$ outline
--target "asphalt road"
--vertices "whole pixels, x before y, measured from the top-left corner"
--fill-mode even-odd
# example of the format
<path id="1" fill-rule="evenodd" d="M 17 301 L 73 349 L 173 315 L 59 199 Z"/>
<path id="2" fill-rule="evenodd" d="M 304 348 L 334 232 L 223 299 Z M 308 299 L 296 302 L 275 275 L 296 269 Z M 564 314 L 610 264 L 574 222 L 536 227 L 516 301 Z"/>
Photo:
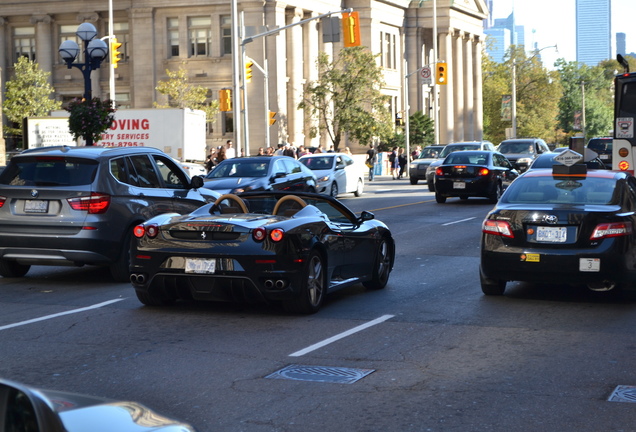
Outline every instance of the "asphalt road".
<path id="1" fill-rule="evenodd" d="M 636 431 L 636 392 L 621 392 L 627 402 L 607 401 L 618 385 L 636 386 L 635 352 L 636 303 L 609 292 L 602 296 L 579 287 L 511 283 L 504 297 L 482 296 L 478 274 L 480 225 L 491 205 L 481 199 L 451 199 L 438 205 L 426 187 L 384 177 L 367 185 L 363 197 L 340 196 L 355 211 L 370 210 L 390 227 L 397 241 L 396 265 L 385 290 L 368 292 L 360 285 L 332 294 L 319 314 L 307 316 L 290 315 L 277 308 L 263 305 L 181 303 L 169 308 L 142 307 L 129 285 L 112 283 L 106 270 L 93 268 L 36 267 L 23 279 L 0 279 L 0 376 L 35 386 L 140 402 L 162 413 L 191 423 L 200 431 L 580 431 Z"/>

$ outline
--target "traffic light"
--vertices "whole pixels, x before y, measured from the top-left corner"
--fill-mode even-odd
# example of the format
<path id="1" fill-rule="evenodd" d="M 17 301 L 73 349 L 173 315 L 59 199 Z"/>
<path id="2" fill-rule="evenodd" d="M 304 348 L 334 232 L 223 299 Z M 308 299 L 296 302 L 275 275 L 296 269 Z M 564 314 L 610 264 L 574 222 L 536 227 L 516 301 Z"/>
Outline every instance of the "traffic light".
<path id="1" fill-rule="evenodd" d="M 245 75 L 244 79 L 246 83 L 250 83 L 251 82 L 253 61 L 251 59 L 247 59 L 245 63 Z"/>
<path id="2" fill-rule="evenodd" d="M 230 89 L 222 89 L 220 90 L 219 91 L 219 103 L 220 111 L 224 112 L 228 112 L 232 111 L 232 93 Z"/>
<path id="3" fill-rule="evenodd" d="M 358 12 L 353 12 L 349 13 L 342 13 L 342 26 L 344 38 L 344 47 L 352 47 L 361 45 L 360 34 L 359 16 Z"/>
<path id="4" fill-rule="evenodd" d="M 275 124 L 276 120 L 275 117 L 277 113 L 275 112 L 269 111 L 269 124 L 270 126 L 274 124 Z"/>
<path id="5" fill-rule="evenodd" d="M 116 37 L 113 37 L 110 41 L 110 61 L 114 69 L 118 67 L 118 62 L 122 59 L 119 57 L 122 53 L 118 50 L 122 45 L 123 44 L 118 42 Z"/>
<path id="6" fill-rule="evenodd" d="M 436 77 L 435 75 L 436 84 L 441 85 L 446 85 L 448 82 L 448 76 L 447 63 L 445 62 L 439 62 L 436 66 Z"/>

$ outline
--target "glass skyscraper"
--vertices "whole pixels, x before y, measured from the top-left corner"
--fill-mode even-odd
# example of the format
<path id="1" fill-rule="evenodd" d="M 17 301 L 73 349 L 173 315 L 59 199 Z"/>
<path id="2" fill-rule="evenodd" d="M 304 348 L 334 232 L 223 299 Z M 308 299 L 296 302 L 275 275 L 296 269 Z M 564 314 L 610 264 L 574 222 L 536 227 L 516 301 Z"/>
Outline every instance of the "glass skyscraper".
<path id="1" fill-rule="evenodd" d="M 576 39 L 577 61 L 591 66 L 595 66 L 601 61 L 611 58 L 611 0 L 576 0 Z"/>

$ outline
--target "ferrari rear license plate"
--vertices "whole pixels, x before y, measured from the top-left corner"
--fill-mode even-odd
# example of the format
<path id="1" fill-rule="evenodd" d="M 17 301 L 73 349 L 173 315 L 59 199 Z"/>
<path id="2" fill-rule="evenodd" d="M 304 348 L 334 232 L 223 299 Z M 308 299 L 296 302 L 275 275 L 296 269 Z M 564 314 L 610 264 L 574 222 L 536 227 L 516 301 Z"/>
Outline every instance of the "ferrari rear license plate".
<path id="1" fill-rule="evenodd" d="M 47 213 L 48 211 L 49 202 L 46 200 L 25 200 L 24 211 L 27 213 Z"/>
<path id="2" fill-rule="evenodd" d="M 465 189 L 466 187 L 466 183 L 464 182 L 454 182 L 453 184 L 453 188 L 456 189 Z"/>
<path id="3" fill-rule="evenodd" d="M 215 273 L 216 261 L 215 259 L 189 258 L 186 258 L 185 265 L 185 273 L 206 274 L 211 274 Z"/>
<path id="4" fill-rule="evenodd" d="M 567 227 L 550 227 L 538 226 L 536 233 L 536 239 L 538 242 L 555 243 L 562 243 L 567 241 Z"/>

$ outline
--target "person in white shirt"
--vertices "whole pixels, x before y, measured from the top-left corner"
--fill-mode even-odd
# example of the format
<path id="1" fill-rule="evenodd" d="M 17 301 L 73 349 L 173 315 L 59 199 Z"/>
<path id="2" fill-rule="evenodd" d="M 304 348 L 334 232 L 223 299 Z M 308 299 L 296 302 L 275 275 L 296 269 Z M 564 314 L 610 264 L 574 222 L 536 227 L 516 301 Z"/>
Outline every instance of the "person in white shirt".
<path id="1" fill-rule="evenodd" d="M 226 158 L 232 158 L 236 157 L 236 151 L 233 146 L 233 144 L 231 140 L 227 140 L 226 145 Z"/>

